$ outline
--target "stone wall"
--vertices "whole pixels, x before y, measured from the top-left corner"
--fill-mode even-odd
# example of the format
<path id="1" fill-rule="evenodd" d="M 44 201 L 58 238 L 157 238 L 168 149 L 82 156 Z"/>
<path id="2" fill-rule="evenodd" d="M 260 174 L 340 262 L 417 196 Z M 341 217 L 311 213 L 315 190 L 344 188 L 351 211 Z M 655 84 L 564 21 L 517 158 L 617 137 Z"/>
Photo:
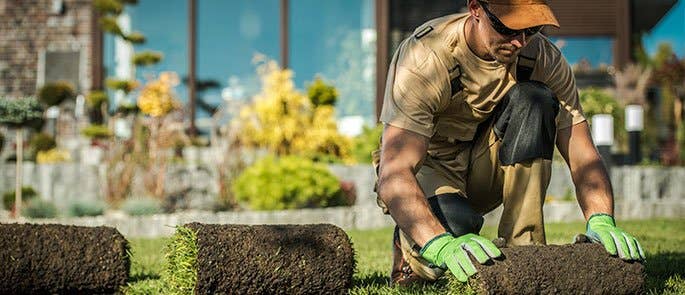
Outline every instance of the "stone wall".
<path id="1" fill-rule="evenodd" d="M 52 13 L 53 0 L 0 0 L 0 47 L 0 96 L 19 97 L 34 95 L 36 91 L 39 77 L 47 69 L 40 69 L 40 62 L 46 52 L 79 52 L 79 85 L 73 85 L 83 91 L 91 88 L 92 81 L 90 69 L 93 58 L 91 48 L 93 29 L 93 12 L 91 8 L 91 0 L 64 0 L 63 10 L 59 13 Z"/>

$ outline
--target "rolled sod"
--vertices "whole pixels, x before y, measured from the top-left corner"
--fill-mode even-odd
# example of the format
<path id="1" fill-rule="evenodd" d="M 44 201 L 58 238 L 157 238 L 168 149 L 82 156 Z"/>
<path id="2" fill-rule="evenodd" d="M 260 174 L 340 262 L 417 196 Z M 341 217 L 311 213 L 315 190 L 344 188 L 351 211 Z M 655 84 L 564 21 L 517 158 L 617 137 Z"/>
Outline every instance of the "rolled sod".
<path id="1" fill-rule="evenodd" d="M 120 292 L 120 287 L 126 285 L 130 267 L 129 248 L 127 240 L 114 228 L 106 227 L 83 227 L 59 225 L 10 224 L 0 224 L 0 286 L 0 294 L 110 294 Z"/>
<path id="2" fill-rule="evenodd" d="M 481 265 L 474 261 L 479 274 L 471 278 L 469 284 L 478 294 L 644 294 L 645 272 L 643 264 L 638 262 L 627 262 L 609 254 L 602 245 L 589 243 L 578 244 L 539 246 L 525 246 L 506 248 L 501 248 L 504 258 L 485 265 Z"/>
<path id="3" fill-rule="evenodd" d="M 343 230 L 333 225 L 325 224 L 305 225 L 221 225 L 191 223 L 178 228 L 168 246 L 162 278 L 169 294 L 338 294 L 347 293 L 352 284 L 352 277 L 355 267 L 354 252 L 350 239 Z"/>

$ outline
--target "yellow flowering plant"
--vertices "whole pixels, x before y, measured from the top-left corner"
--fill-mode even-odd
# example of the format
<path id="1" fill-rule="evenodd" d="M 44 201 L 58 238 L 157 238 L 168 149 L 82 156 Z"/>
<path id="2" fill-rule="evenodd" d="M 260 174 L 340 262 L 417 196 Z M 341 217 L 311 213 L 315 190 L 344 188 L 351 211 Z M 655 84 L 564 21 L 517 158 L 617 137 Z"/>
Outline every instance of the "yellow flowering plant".
<path id="1" fill-rule="evenodd" d="M 140 110 L 145 114 L 154 117 L 161 117 L 180 107 L 180 104 L 176 98 L 176 95 L 173 89 L 179 84 L 179 79 L 177 74 L 172 72 L 162 72 L 157 80 L 153 80 L 147 83 L 141 91 L 137 104 Z"/>
<path id="2" fill-rule="evenodd" d="M 242 108 L 238 117 L 239 135 L 241 142 L 254 146 L 267 149 L 271 153 L 281 156 L 288 155 L 297 155 L 320 161 L 331 162 L 352 162 L 350 139 L 340 134 L 337 129 L 334 106 L 325 104 L 315 106 L 308 96 L 295 88 L 292 70 L 282 69 L 273 61 L 264 61 L 258 67 L 258 73 L 261 77 L 262 91 L 255 96 L 252 103 Z"/>

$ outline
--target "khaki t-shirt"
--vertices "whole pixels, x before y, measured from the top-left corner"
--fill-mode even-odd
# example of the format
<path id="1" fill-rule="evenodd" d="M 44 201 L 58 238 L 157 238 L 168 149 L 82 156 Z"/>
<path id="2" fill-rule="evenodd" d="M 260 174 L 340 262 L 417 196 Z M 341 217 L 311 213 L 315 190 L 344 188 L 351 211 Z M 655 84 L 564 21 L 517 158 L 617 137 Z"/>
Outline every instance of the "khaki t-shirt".
<path id="1" fill-rule="evenodd" d="M 393 57 L 389 70 L 380 122 L 412 131 L 431 138 L 431 142 L 446 139 L 450 142 L 469 141 L 474 138 L 478 124 L 486 120 L 504 95 L 516 82 L 516 63 L 505 65 L 495 61 L 486 61 L 476 56 L 466 44 L 464 30 L 468 14 L 456 14 L 439 18 L 428 22 L 417 29 L 413 35 L 402 42 Z M 530 79 L 545 83 L 556 95 L 560 104 L 560 111 L 556 118 L 557 128 L 562 129 L 584 121 L 574 77 L 570 67 L 558 49 L 543 34 L 536 34 L 521 51 L 520 55 L 535 57 L 534 69 Z M 452 79 L 459 79 L 463 87 L 461 91 L 452 91 Z"/>

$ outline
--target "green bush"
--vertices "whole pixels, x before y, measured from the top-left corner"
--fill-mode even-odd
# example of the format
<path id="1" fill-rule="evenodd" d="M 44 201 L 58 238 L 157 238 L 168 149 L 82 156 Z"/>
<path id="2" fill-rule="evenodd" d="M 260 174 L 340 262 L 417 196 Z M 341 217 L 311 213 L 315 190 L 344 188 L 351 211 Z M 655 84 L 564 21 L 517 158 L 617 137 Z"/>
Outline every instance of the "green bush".
<path id="1" fill-rule="evenodd" d="M 116 20 L 116 17 L 110 16 L 104 16 L 99 19 L 99 23 L 103 31 L 117 36 L 122 36 L 123 34 L 122 30 L 118 24 Z"/>
<path id="2" fill-rule="evenodd" d="M 6 191 L 3 195 L 3 205 L 6 210 L 10 210 L 14 207 L 15 199 L 15 189 L 10 191 Z M 34 198 L 38 195 L 36 191 L 30 186 L 23 186 L 22 189 L 22 201 L 25 202 L 29 201 Z"/>
<path id="3" fill-rule="evenodd" d="M 330 85 L 323 81 L 320 77 L 316 77 L 314 81 L 308 88 L 308 96 L 312 104 L 317 107 L 319 106 L 326 105 L 334 106 L 337 100 L 338 96 L 338 92 L 334 86 Z"/>
<path id="4" fill-rule="evenodd" d="M 68 208 L 68 212 L 69 216 L 77 217 L 88 216 L 99 216 L 103 214 L 107 207 L 104 202 L 96 201 L 85 201 L 81 200 L 79 201 L 75 201 L 70 204 Z"/>
<path id="5" fill-rule="evenodd" d="M 258 161 L 252 166 L 248 168 L 237 178 L 232 187 L 237 201 L 245 203 L 253 210 L 271 210 L 326 207 L 332 206 L 347 205 L 340 187 L 339 180 L 324 165 L 315 163 L 305 158 L 293 156 L 288 156 L 280 158 L 276 158 L 269 156 Z"/>
<path id="6" fill-rule="evenodd" d="M 67 100 L 72 100 L 76 98 L 76 93 L 72 84 L 68 82 L 64 81 L 58 81 L 56 82 L 49 83 L 40 88 L 38 95 L 39 100 L 44 104 L 48 106 L 56 106 Z"/>
<path id="7" fill-rule="evenodd" d="M 136 53 L 134 56 L 132 61 L 135 65 L 140 66 L 146 66 L 153 65 L 159 63 L 162 59 L 163 57 L 162 53 L 158 52 L 150 51 L 143 51 L 145 52 Z"/>
<path id="8" fill-rule="evenodd" d="M 86 100 L 88 107 L 96 109 L 98 109 L 104 104 L 108 103 L 108 98 L 107 94 L 103 91 L 92 91 L 86 96 Z"/>
<path id="9" fill-rule="evenodd" d="M 146 42 L 146 38 L 142 33 L 138 32 L 134 32 L 125 36 L 124 38 L 128 41 L 134 44 L 142 44 Z"/>
<path id="10" fill-rule="evenodd" d="M 22 208 L 22 216 L 33 218 L 52 218 L 56 217 L 58 212 L 56 207 L 53 202 L 41 200 L 42 199 L 33 199 L 30 201 L 28 201 L 26 206 Z"/>
<path id="11" fill-rule="evenodd" d="M 105 83 L 107 87 L 113 90 L 120 90 L 127 94 L 137 87 L 138 84 L 137 81 L 121 80 L 119 79 L 110 78 L 106 79 Z"/>
<path id="12" fill-rule="evenodd" d="M 599 114 L 610 114 L 614 119 L 614 137 L 617 146 L 621 149 L 627 148 L 627 134 L 625 130 L 625 115 L 624 107 L 620 105 L 616 99 L 608 92 L 601 89 L 591 87 L 580 90 L 579 95 L 584 115 L 591 124 L 592 116 Z"/>
<path id="13" fill-rule="evenodd" d="M 355 159 L 357 163 L 372 163 L 372 158 L 371 153 L 376 150 L 380 148 L 380 140 L 383 130 L 383 124 L 379 124 L 374 127 L 364 126 L 362 133 L 353 139 L 353 143 L 352 154 Z"/>
<path id="14" fill-rule="evenodd" d="M 35 159 L 35 155 L 39 152 L 44 152 L 56 148 L 57 145 L 55 139 L 51 136 L 47 134 L 43 133 L 37 133 L 32 136 L 29 142 L 30 150 Z"/>
<path id="15" fill-rule="evenodd" d="M 91 139 L 106 139 L 112 136 L 112 134 L 110 130 L 109 130 L 107 126 L 103 125 L 102 125 L 93 124 L 86 127 L 81 130 L 82 135 L 83 135 Z"/>
<path id="16" fill-rule="evenodd" d="M 93 3 L 93 7 L 99 12 L 103 14 L 107 14 L 118 15 L 123 11 L 123 5 L 120 1 L 116 0 L 94 0 Z"/>
<path id="17" fill-rule="evenodd" d="M 6 125 L 10 127 L 24 127 L 33 126 L 41 123 L 43 113 L 43 109 L 36 99 L 32 97 L 16 99 L 10 99 L 2 97 L 4 98 L 0 98 L 0 124 Z"/>
<path id="18" fill-rule="evenodd" d="M 152 215 L 162 213 L 162 205 L 160 201 L 150 198 L 134 198 L 130 199 L 127 199 L 122 205 L 121 209 L 126 213 L 131 216 L 137 216 Z"/>

